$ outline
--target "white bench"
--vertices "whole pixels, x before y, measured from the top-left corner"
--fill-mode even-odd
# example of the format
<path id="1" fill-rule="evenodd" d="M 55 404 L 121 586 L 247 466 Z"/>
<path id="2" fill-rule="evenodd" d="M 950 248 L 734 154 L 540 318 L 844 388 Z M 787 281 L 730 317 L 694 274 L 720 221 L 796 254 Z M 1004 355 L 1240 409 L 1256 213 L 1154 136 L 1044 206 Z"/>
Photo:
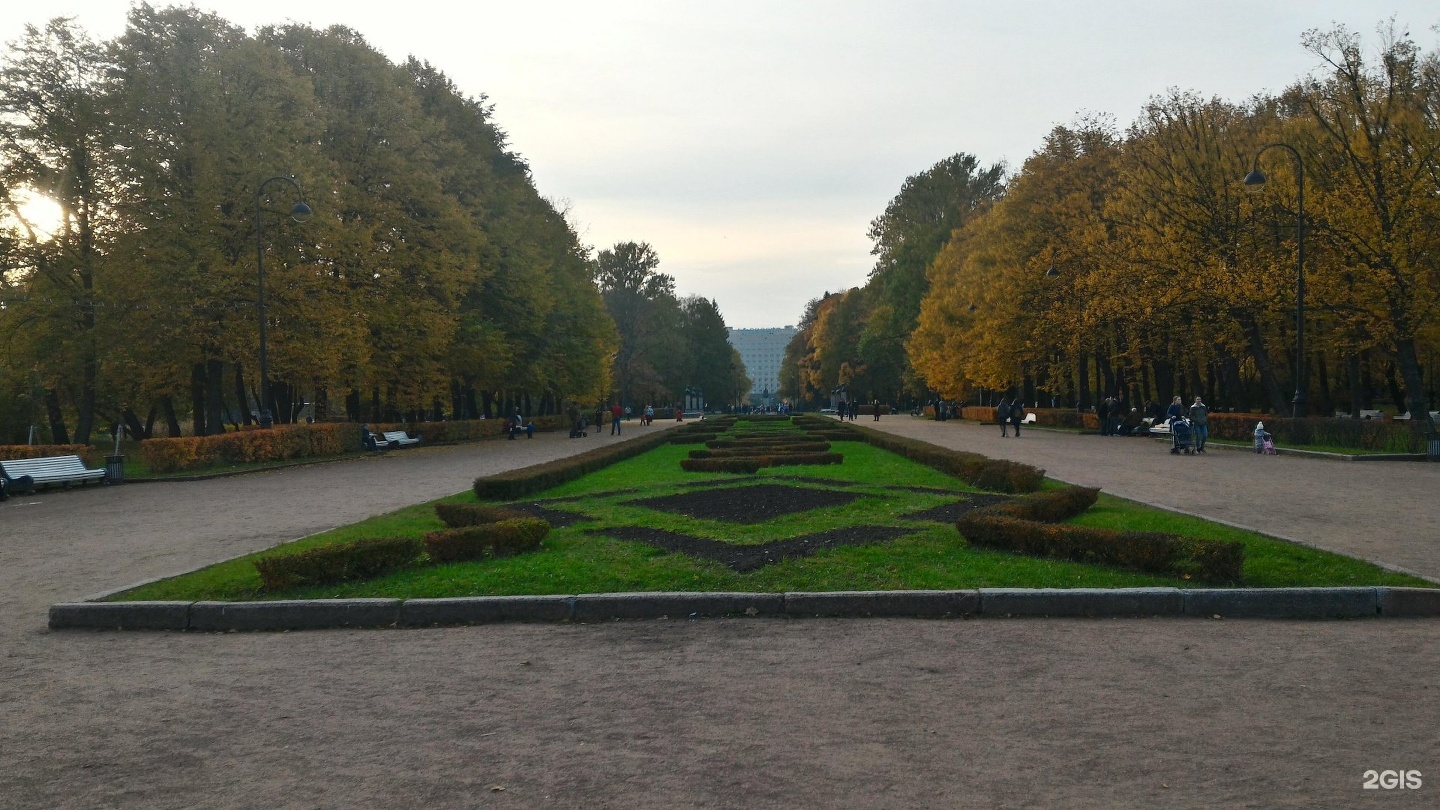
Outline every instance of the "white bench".
<path id="1" fill-rule="evenodd" d="M 47 486 L 58 483 L 67 488 L 70 483 L 78 482 L 82 484 L 103 479 L 106 473 L 104 469 L 93 470 L 87 469 L 78 455 L 0 461 L 0 467 L 9 478 L 17 478 L 29 475 L 36 486 Z"/>
<path id="2" fill-rule="evenodd" d="M 383 443 L 391 447 L 404 447 L 421 444 L 421 438 L 412 438 L 404 431 L 390 431 L 382 434 Z"/>
<path id="3" fill-rule="evenodd" d="M 1036 424 L 1038 420 L 1037 415 L 1033 412 L 1027 412 L 1022 420 L 1022 424 Z"/>
<path id="4" fill-rule="evenodd" d="M 1359 412 L 1361 419 L 1369 420 L 1372 419 L 1378 420 L 1383 418 L 1383 412 L 1379 410 L 1373 410 L 1361 409 Z"/>

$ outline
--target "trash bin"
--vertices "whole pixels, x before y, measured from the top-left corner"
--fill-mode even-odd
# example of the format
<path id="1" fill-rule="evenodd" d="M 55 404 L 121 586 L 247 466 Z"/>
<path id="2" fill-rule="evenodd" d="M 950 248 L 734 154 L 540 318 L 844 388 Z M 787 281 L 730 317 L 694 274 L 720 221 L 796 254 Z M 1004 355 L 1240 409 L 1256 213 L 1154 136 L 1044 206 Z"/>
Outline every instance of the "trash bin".
<path id="1" fill-rule="evenodd" d="M 106 456 L 105 484 L 120 484 L 124 482 L 124 463 L 125 457 L 121 455 Z"/>

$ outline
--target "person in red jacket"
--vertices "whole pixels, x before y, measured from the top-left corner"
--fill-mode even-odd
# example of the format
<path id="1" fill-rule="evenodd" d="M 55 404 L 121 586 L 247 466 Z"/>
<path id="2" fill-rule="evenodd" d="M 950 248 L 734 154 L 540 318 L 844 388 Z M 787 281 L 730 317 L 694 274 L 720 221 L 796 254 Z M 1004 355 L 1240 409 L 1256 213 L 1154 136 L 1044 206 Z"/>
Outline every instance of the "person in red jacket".
<path id="1" fill-rule="evenodd" d="M 612 427 L 611 435 L 620 435 L 621 431 L 621 418 L 623 414 L 623 409 L 618 403 L 611 406 L 610 410 Z"/>

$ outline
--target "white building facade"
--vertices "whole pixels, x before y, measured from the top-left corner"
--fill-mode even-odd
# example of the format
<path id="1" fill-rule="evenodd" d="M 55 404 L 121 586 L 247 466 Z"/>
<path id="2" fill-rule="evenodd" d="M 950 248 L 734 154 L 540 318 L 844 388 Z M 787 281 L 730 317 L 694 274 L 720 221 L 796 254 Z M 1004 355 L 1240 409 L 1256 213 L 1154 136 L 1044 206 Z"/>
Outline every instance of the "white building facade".
<path id="1" fill-rule="evenodd" d="M 729 342 L 740 355 L 752 384 L 752 388 L 747 394 L 746 399 L 760 405 L 770 405 L 778 402 L 779 375 L 786 346 L 797 331 L 792 325 L 776 328 L 750 329 L 729 329 Z"/>

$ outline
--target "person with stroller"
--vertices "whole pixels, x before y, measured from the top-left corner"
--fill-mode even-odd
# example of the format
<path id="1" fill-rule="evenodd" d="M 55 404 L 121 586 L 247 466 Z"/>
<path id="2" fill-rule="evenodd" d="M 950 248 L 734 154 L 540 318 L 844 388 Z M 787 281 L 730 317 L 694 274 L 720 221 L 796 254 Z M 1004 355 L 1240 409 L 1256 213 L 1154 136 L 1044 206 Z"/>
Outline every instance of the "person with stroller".
<path id="1" fill-rule="evenodd" d="M 1275 454 L 1274 444 L 1272 435 L 1264 429 L 1263 422 L 1257 422 L 1253 437 L 1254 439 L 1254 452 L 1258 454 Z"/>

